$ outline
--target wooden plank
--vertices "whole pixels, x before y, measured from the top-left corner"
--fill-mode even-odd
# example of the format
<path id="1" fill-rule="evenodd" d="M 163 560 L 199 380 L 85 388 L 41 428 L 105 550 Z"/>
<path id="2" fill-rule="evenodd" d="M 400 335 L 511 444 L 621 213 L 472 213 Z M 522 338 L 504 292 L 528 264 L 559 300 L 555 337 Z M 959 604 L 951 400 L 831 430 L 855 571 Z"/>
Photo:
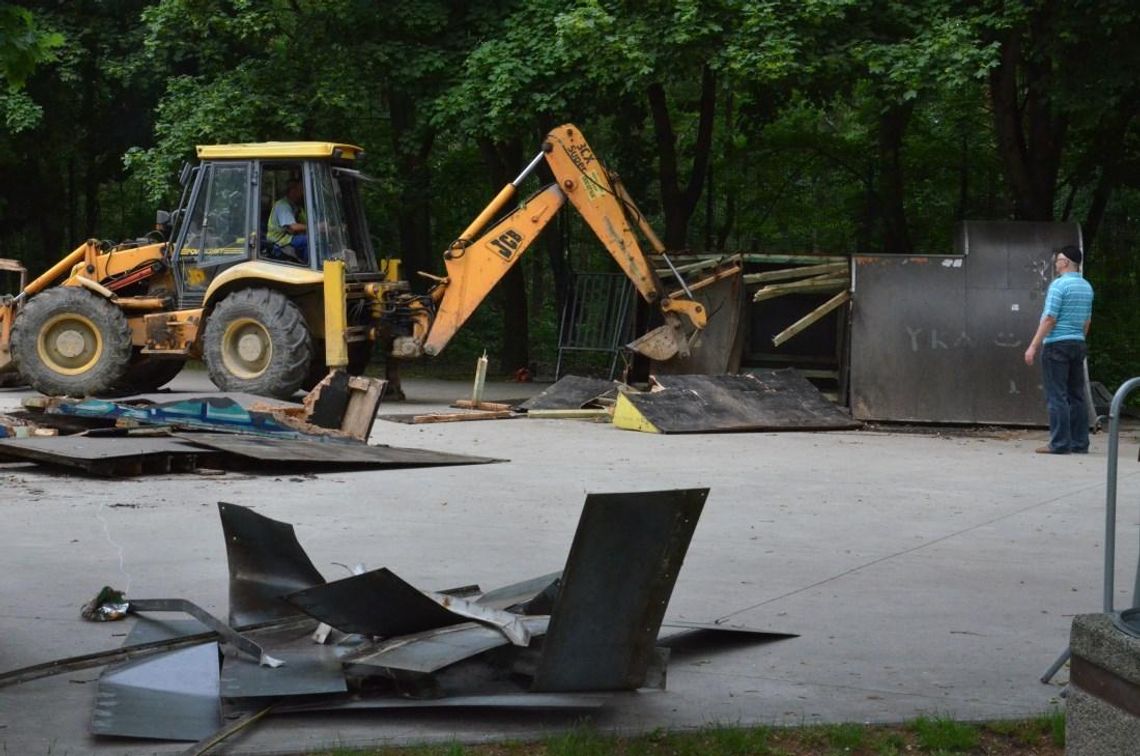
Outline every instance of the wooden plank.
<path id="1" fill-rule="evenodd" d="M 780 254 L 750 253 L 742 255 L 744 262 L 749 263 L 788 264 L 803 264 L 805 265 L 844 262 L 850 260 L 847 256 L 800 254 Z"/>
<path id="2" fill-rule="evenodd" d="M 824 277 L 817 279 L 811 279 L 783 284 L 772 284 L 759 289 L 753 296 L 753 302 L 759 302 L 789 294 L 806 293 L 815 293 L 833 291 L 840 289 L 846 289 L 849 285 L 849 280 L 845 277 L 839 278 Z"/>
<path id="3" fill-rule="evenodd" d="M 510 411 L 512 408 L 510 404 L 492 402 L 465 400 L 461 399 L 454 402 L 451 406 L 461 409 L 466 409 L 497 412 L 506 411 Z"/>
<path id="4" fill-rule="evenodd" d="M 807 266 L 748 274 L 743 277 L 746 283 L 758 283 L 787 280 L 832 274 L 849 273 L 849 266 L 847 262 Z"/>
<path id="5" fill-rule="evenodd" d="M 437 423 L 470 421 L 504 419 L 512 417 L 513 413 L 509 411 L 489 412 L 477 412 L 453 413 L 446 413 L 419 415 L 414 416 L 412 420 L 413 424 Z"/>
<path id="6" fill-rule="evenodd" d="M 348 400 L 340 426 L 340 430 L 362 441 L 366 442 L 372 429 L 387 381 L 382 379 L 375 379 L 360 377 L 350 377 L 348 384 Z"/>
<path id="7" fill-rule="evenodd" d="M 610 416 L 610 411 L 604 408 L 584 408 L 582 409 L 562 409 L 530 410 L 527 414 L 527 418 L 548 419 L 591 419 L 604 418 Z"/>
<path id="8" fill-rule="evenodd" d="M 779 346 L 794 336 L 801 332 L 833 310 L 848 301 L 850 297 L 849 292 L 845 289 L 838 294 L 803 317 L 773 337 L 772 341 L 775 346 Z"/>

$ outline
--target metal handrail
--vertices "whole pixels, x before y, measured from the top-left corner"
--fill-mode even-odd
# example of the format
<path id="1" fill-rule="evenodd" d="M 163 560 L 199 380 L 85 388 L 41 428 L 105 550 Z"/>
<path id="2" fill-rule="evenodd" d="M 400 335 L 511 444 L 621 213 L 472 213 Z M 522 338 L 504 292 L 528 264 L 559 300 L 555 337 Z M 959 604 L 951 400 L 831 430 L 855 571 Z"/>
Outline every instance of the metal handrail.
<path id="1" fill-rule="evenodd" d="M 1112 400 L 1109 413 L 1108 462 L 1106 485 L 1106 521 L 1104 575 L 1104 612 L 1109 613 L 1114 611 L 1113 599 L 1115 563 L 1116 498 L 1117 488 L 1120 415 L 1124 401 L 1133 390 L 1140 386 L 1140 376 L 1127 381 L 1119 387 Z M 1135 607 L 1140 606 L 1140 562 L 1138 562 L 1132 605 Z"/>
<path id="2" fill-rule="evenodd" d="M 1106 509 L 1103 597 L 1104 613 L 1109 614 L 1114 612 L 1113 594 L 1114 590 L 1116 510 L 1119 444 L 1119 428 L 1123 404 L 1128 395 L 1140 385 L 1140 376 L 1127 381 L 1119 387 L 1111 402 L 1109 413 L 1106 489 Z M 1042 683 L 1049 683 L 1071 655 L 1071 648 L 1067 646 L 1062 653 L 1040 678 Z M 1140 561 L 1138 561 L 1132 603 L 1133 607 L 1140 607 Z"/>

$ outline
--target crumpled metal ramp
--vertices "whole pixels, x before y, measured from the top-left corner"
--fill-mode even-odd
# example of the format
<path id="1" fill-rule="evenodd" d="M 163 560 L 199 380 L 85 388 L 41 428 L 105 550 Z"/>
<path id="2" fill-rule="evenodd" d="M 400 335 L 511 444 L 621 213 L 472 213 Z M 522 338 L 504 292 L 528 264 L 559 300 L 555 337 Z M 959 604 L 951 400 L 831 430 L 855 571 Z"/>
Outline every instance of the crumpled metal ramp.
<path id="1" fill-rule="evenodd" d="M 465 618 L 449 611 L 386 568 L 378 569 L 293 593 L 284 598 L 288 603 L 315 618 L 343 632 L 385 637 L 401 636 L 465 622 Z"/>
<path id="2" fill-rule="evenodd" d="M 220 680 L 221 697 L 231 700 L 257 698 L 331 694 L 347 692 L 347 686 L 336 646 L 314 644 L 311 635 L 317 623 L 311 621 L 294 627 L 276 628 L 248 631 L 247 635 L 261 645 L 265 651 L 284 663 L 277 668 L 260 665 L 244 656 L 226 651 L 223 658 Z"/>
<path id="3" fill-rule="evenodd" d="M 475 602 L 495 609 L 519 611 L 523 614 L 549 614 L 549 609 L 540 611 L 530 605 L 547 592 L 555 592 L 563 572 L 559 571 L 489 591 L 478 597 Z"/>
<path id="4" fill-rule="evenodd" d="M 756 371 L 750 374 L 709 376 L 697 375 L 671 375 L 654 377 L 663 390 L 636 394 L 621 394 L 615 407 L 613 425 L 626 429 L 660 433 L 696 433 L 719 432 L 844 430 L 858 428 L 861 424 L 823 396 L 812 384 L 795 370 L 789 369 Z"/>
<path id="5" fill-rule="evenodd" d="M 385 640 L 364 648 L 343 658 L 342 662 L 419 673 L 432 673 L 451 665 L 509 643 L 504 634 L 497 629 L 474 622 L 464 623 Z M 549 618 L 545 616 L 533 616 L 523 620 L 532 636 L 542 635 L 547 629 Z"/>
<path id="6" fill-rule="evenodd" d="M 170 740 L 196 741 L 213 733 L 221 726 L 221 708 L 219 696 L 219 649 L 217 643 L 207 643 L 108 668 L 99 681 L 91 723 L 92 732 L 102 735 Z"/>
<path id="7" fill-rule="evenodd" d="M 542 692 L 625 690 L 641 687 L 653 658 L 655 642 L 677 576 L 708 493 L 708 489 L 588 495 L 570 551 L 544 643 L 532 690 Z"/>
<path id="8" fill-rule="evenodd" d="M 236 626 L 255 624 L 299 614 L 281 597 L 302 589 L 324 584 L 325 580 L 299 544 L 292 525 L 271 519 L 242 506 L 220 502 L 218 506 L 225 538 L 229 572 L 229 625 Z"/>

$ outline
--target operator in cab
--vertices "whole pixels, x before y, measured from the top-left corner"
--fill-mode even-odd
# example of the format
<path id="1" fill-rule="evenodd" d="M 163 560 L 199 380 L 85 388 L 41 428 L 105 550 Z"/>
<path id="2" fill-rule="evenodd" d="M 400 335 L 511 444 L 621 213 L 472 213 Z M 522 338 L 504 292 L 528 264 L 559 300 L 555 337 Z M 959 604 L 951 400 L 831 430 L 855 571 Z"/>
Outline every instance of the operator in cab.
<path id="1" fill-rule="evenodd" d="M 303 262 L 307 260 L 308 241 L 306 217 L 304 207 L 304 197 L 302 181 L 292 177 L 286 183 L 285 194 L 274 205 L 268 218 L 266 237 L 273 245 L 273 256 Z"/>

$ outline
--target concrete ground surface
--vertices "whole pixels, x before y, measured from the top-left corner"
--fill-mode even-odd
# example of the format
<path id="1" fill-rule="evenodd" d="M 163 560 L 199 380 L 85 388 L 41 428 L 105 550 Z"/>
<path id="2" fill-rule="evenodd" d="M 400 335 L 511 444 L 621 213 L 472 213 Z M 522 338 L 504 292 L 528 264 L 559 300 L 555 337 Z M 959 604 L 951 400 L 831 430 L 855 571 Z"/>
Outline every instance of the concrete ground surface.
<path id="1" fill-rule="evenodd" d="M 1107 439 L 1099 433 L 1088 456 L 1034 455 L 1045 431 L 986 429 L 962 433 L 872 431 L 664 436 L 631 432 L 588 421 L 518 419 L 414 426 L 378 420 L 371 442 L 509 459 L 483 466 L 301 475 L 165 475 L 111 481 L 19 465 L 0 466 L 0 671 L 119 646 L 130 622 L 93 624 L 80 620 L 78 608 L 106 583 L 128 591 L 130 597 L 187 597 L 222 617 L 227 611 L 227 568 L 216 501 L 238 503 L 295 526 L 299 540 L 326 577 L 347 575 L 335 562 L 388 568 L 425 589 L 476 582 L 486 589 L 559 569 L 565 560 L 586 493 L 708 486 L 711 491 L 669 606 L 668 617 L 697 621 L 724 619 L 762 629 L 800 634 L 799 638 L 685 655 L 669 665 L 667 690 L 619 695 L 590 718 L 599 727 L 621 733 L 709 725 L 901 721 L 925 714 L 972 720 L 1033 716 L 1057 705 L 1066 670 L 1049 686 L 1037 679 L 1066 646 L 1072 615 L 1101 610 Z M 578 715 L 446 711 L 271 716 L 217 751 L 235 754 L 293 753 L 329 747 L 541 737 L 575 725 Z M 171 753 L 186 744 L 95 738 L 87 732 L 99 668 L 0 689 L 0 754 Z M 1117 607 L 1129 605 L 1136 566 L 1140 480 L 1135 426 L 1122 433 L 1119 489 Z M 383 406 L 380 413 L 436 410 L 469 392 L 469 384 L 407 379 L 408 402 Z M 177 378 L 170 399 L 204 394 L 210 387 L 201 372 Z M 487 399 L 524 398 L 542 385 L 490 384 Z M 0 390 L 0 412 L 16 408 L 27 391 Z"/>

